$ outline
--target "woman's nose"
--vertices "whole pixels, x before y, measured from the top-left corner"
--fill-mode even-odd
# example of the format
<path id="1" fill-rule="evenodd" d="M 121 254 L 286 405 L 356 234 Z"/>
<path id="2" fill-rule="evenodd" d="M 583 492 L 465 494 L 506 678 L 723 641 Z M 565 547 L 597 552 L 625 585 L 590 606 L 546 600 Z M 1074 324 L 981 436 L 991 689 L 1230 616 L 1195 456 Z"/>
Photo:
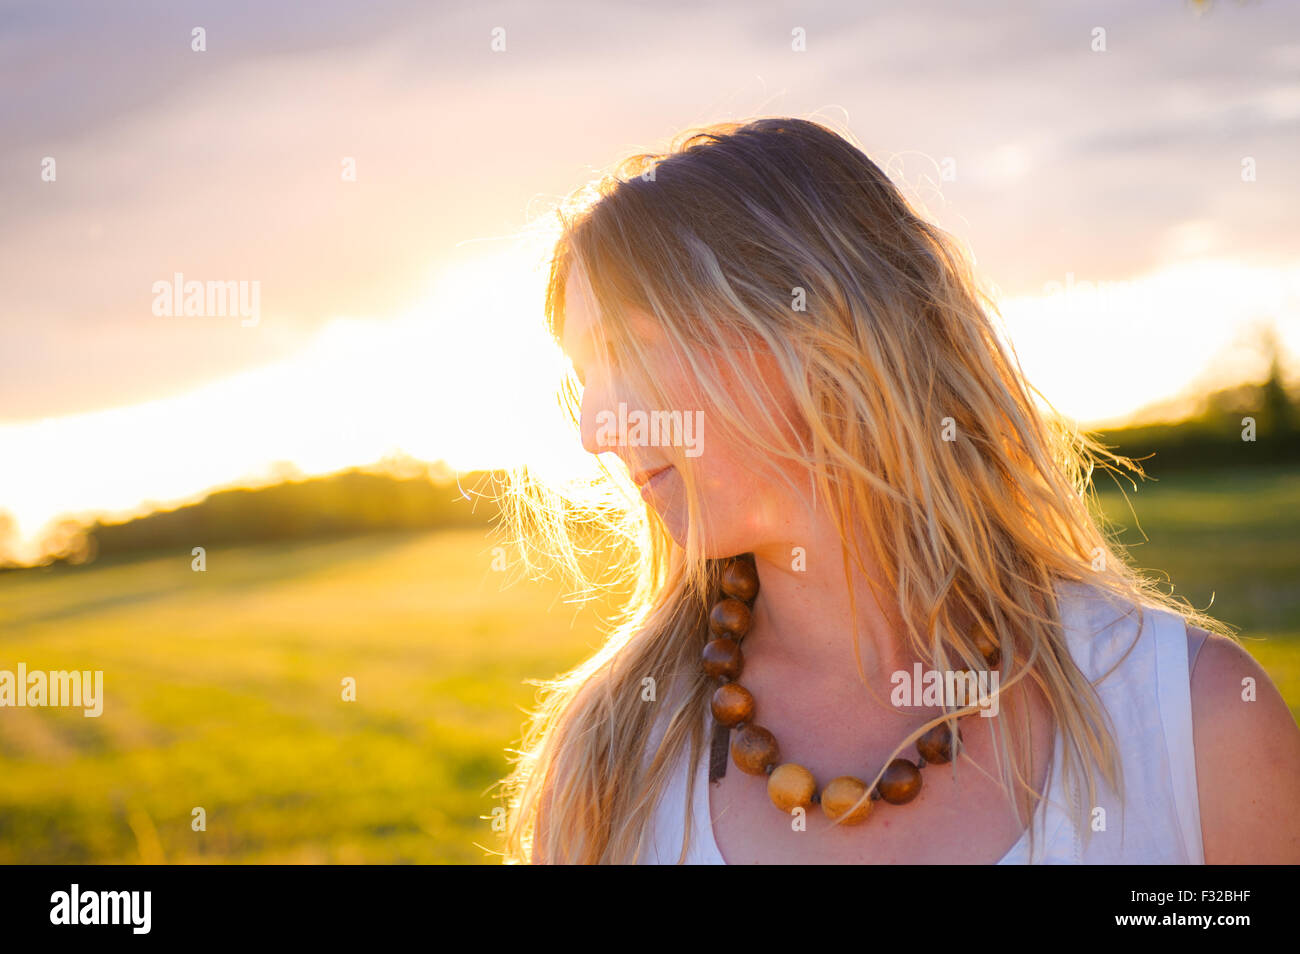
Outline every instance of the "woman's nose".
<path id="1" fill-rule="evenodd" d="M 609 411 L 603 388 L 589 386 L 583 389 L 580 411 L 580 432 L 583 448 L 588 452 L 595 455 L 611 451 L 613 447 L 608 444 L 608 436 L 606 424 L 607 414 L 601 413 Z M 606 444 L 598 443 L 600 439 L 606 439 Z"/>

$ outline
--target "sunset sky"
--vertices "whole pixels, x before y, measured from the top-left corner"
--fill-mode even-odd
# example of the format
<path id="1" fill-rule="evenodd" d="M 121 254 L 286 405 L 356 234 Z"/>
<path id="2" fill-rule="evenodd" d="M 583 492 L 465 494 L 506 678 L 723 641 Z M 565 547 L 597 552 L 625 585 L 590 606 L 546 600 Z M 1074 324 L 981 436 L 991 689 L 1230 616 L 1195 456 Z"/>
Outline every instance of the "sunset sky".
<path id="1" fill-rule="evenodd" d="M 923 210 L 972 248 L 981 274 L 1001 292 L 1004 323 L 1029 378 L 1059 409 L 1086 424 L 1117 420 L 1158 400 L 1264 373 L 1249 346 L 1259 322 L 1272 322 L 1292 355 L 1300 353 L 1300 4 L 1279 2 L 847 3 L 358 3 L 8 3 L 0 13 L 0 499 L 29 543 L 53 516 L 181 501 L 220 484 L 264 478 L 280 460 L 317 474 L 401 452 L 466 468 L 534 461 L 562 469 L 581 466 L 576 437 L 561 429 L 550 391 L 564 364 L 542 328 L 541 268 L 548 206 L 627 153 L 659 149 L 683 127 L 766 114 L 821 119 L 849 131 Z M 260 318 L 156 316 L 153 284 L 179 273 L 192 280 L 259 282 Z M 193 28 L 205 30 L 206 51 L 191 50 Z M 806 51 L 791 50 L 794 29 L 806 31 Z M 491 49 L 496 27 L 505 28 L 505 51 Z M 1095 29 L 1105 29 L 1105 52 L 1093 52 Z M 55 159 L 55 181 L 41 177 L 46 157 Z"/>

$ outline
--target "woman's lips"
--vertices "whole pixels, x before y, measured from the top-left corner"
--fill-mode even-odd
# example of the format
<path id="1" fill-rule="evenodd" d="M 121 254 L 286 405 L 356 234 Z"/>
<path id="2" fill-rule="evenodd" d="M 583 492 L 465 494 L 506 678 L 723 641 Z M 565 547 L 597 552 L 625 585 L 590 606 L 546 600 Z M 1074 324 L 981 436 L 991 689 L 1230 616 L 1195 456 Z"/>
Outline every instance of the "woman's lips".
<path id="1" fill-rule="evenodd" d="M 640 492 L 643 498 L 656 489 L 667 477 L 673 470 L 672 466 L 668 466 L 654 473 L 640 485 Z"/>
<path id="2" fill-rule="evenodd" d="M 667 469 L 672 465 L 659 465 L 659 466 L 638 471 L 632 474 L 632 481 L 639 487 L 643 485 L 649 479 L 663 470 Z"/>

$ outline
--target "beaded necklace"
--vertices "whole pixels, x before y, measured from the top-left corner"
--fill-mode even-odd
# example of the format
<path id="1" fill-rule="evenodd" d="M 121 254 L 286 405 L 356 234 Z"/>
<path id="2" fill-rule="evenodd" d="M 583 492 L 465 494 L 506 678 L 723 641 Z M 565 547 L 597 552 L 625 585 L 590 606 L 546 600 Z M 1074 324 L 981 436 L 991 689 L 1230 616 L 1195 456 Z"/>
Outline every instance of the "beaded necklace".
<path id="1" fill-rule="evenodd" d="M 815 778 L 807 768 L 792 762 L 781 763 L 778 742 L 769 730 L 753 722 L 755 699 L 737 680 L 744 664 L 740 644 L 752 624 L 752 605 L 760 584 L 751 554 L 734 557 L 724 568 L 721 579 L 722 598 L 712 607 L 709 618 L 710 639 L 703 651 L 703 672 L 719 683 L 710 703 L 715 723 L 710 759 L 710 782 L 725 776 L 727 744 L 732 728 L 738 731 L 730 747 L 732 759 L 740 770 L 748 774 L 768 777 L 768 794 L 775 806 L 786 813 L 818 803 L 828 818 L 846 825 L 862 824 L 871 814 L 876 800 L 898 805 L 912 801 L 922 788 L 921 770 L 925 765 L 951 762 L 960 749 L 960 726 L 954 732 L 947 721 L 930 729 L 917 740 L 917 761 L 900 758 L 891 761 L 867 799 L 867 784 L 852 775 L 838 776 L 818 792 Z M 997 668 L 1001 651 L 984 628 L 976 624 L 970 636 L 990 668 Z"/>

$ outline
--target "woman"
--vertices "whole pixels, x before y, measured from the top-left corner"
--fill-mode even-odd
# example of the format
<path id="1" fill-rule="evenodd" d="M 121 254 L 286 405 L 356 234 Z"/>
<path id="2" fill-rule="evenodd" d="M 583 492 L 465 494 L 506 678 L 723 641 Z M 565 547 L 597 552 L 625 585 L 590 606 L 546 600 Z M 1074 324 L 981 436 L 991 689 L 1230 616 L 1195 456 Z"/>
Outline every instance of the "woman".
<path id="1" fill-rule="evenodd" d="M 586 587 L 631 586 L 628 608 L 599 653 L 546 687 L 508 786 L 508 862 L 947 863 L 1039 862 L 1209 863 L 1300 862 L 1300 732 L 1270 679 L 1220 624 L 1164 596 L 1120 560 L 1090 513 L 1086 491 L 1095 463 L 1137 469 L 1039 410 L 987 314 L 993 309 L 951 238 L 920 217 L 862 151 L 820 123 L 775 117 L 683 135 L 668 154 L 634 156 L 564 211 L 546 303 L 552 331 L 572 360 L 578 383 L 566 389 L 586 450 L 617 455 L 627 471 L 608 470 L 609 485 L 626 493 L 592 504 L 522 479 L 506 501 L 524 540 L 556 559 Z M 955 695 L 968 670 L 984 694 Z M 954 689 L 917 695 L 913 683 Z"/>

